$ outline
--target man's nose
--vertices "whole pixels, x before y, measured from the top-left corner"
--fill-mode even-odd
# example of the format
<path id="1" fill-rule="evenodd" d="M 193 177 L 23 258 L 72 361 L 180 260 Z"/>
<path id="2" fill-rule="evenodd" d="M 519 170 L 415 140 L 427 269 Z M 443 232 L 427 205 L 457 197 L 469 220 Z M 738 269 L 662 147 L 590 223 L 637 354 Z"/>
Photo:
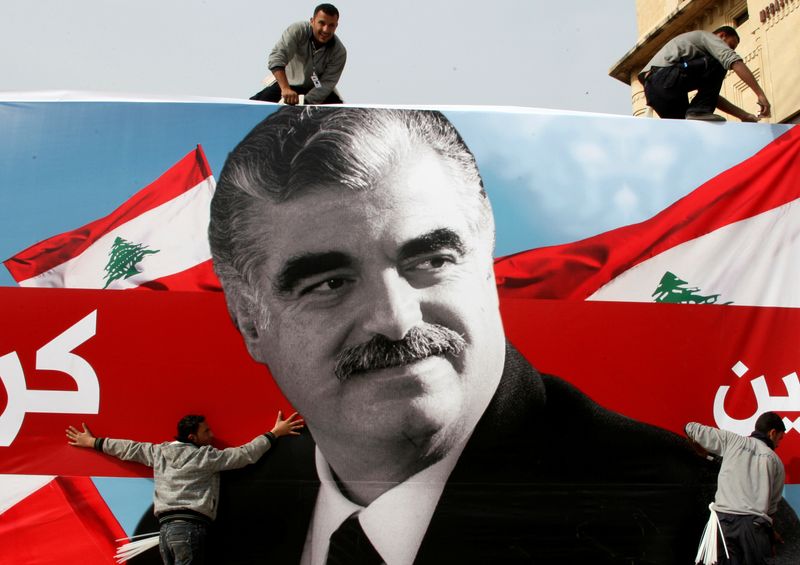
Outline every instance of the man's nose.
<path id="1" fill-rule="evenodd" d="M 392 341 L 397 341 L 403 338 L 411 328 L 422 323 L 422 316 L 419 298 L 419 292 L 394 270 L 390 270 L 379 275 L 371 286 L 369 299 L 363 304 L 364 312 L 364 319 L 363 328 L 371 336 L 379 334 Z"/>

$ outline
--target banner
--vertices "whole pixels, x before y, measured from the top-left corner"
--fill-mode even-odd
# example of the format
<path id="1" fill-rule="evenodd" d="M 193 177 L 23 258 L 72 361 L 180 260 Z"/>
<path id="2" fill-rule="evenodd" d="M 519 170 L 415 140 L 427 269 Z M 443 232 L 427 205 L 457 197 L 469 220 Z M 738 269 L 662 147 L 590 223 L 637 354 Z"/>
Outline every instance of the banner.
<path id="1" fill-rule="evenodd" d="M 152 475 L 149 467 L 66 445 L 63 429 L 85 423 L 98 436 L 158 443 L 172 440 L 178 418 L 189 413 L 205 414 L 220 447 L 235 447 L 272 428 L 277 410 L 301 410 L 311 433 L 283 440 L 255 466 L 224 473 L 212 555 L 224 562 L 218 547 L 235 548 L 240 562 L 323 562 L 333 529 L 352 512 L 387 564 L 560 559 L 566 562 L 684 562 L 694 554 L 714 491 L 715 467 L 688 449 L 683 429 L 691 420 L 748 436 L 759 414 L 772 410 L 782 417 L 787 432 L 778 452 L 786 471 L 784 519 L 800 506 L 800 414 L 797 203 L 800 192 L 798 129 L 787 126 L 689 123 L 515 109 L 448 108 L 442 114 L 393 108 L 291 110 L 264 104 L 68 103 L 0 104 L 0 178 L 4 183 L 0 212 L 5 232 L 0 248 L 15 279 L 35 287 L 0 287 L 4 323 L 0 330 L 0 474 L 30 477 L 0 512 L 0 534 L 14 536 L 11 516 L 25 516 L 26 531 L 36 536 L 40 503 L 72 479 L 93 477 L 101 500 L 85 495 L 108 544 L 112 530 L 128 536 L 154 529 L 149 497 L 126 495 L 127 485 Z M 800 528 L 788 527 L 781 553 L 789 562 L 800 554 Z M 226 298 L 209 268 L 212 248 L 232 282 Z M 279 542 L 263 547 L 249 543 L 258 532 L 271 531 Z M 91 256 L 90 267 L 71 283 L 72 264 Z M 395 348 L 411 334 L 423 341 L 422 350 Z M 198 269 L 206 274 L 188 284 L 170 282 Z M 13 559 L 34 563 L 50 549 Z M 170 292 L 109 292 L 134 287 Z M 166 249 L 196 249 L 167 259 Z M 120 230 L 138 221 L 136 237 Z M 237 288 L 237 277 L 259 284 Z M 77 480 L 82 493 L 98 493 Z M 81 512 L 68 509 L 64 524 Z M 63 508 L 84 507 L 71 498 Z"/>
<path id="2" fill-rule="evenodd" d="M 23 422 L 4 450 L 0 473 L 120 476 L 149 476 L 148 468 L 68 447 L 58 431 L 79 420 L 106 437 L 124 437 L 132 419 L 137 421 L 137 440 L 157 442 L 168 441 L 175 423 L 188 405 L 208 416 L 223 446 L 242 444 L 272 425 L 275 411 L 291 409 L 264 367 L 251 360 L 230 322 L 221 293 L 137 293 L 133 295 L 95 291 L 2 288 L 0 300 L 9 323 L 0 328 L 2 343 L 15 344 L 14 351 L 0 359 L 5 390 L 14 390 L 15 397 L 6 392 L 4 414 L 23 412 Z M 794 309 L 767 309 L 752 307 L 704 308 L 678 305 L 509 299 L 500 302 L 508 339 L 541 371 L 564 377 L 608 408 L 681 434 L 687 420 L 727 422 L 729 428 L 745 430 L 753 426 L 753 415 L 770 409 L 791 414 L 796 386 L 800 351 L 774 339 L 751 339 L 754 332 L 793 335 L 800 331 L 800 313 Z M 37 352 L 79 324 L 88 314 L 96 317 L 96 332 L 72 350 L 93 367 L 102 410 L 63 414 L 26 411 L 26 393 L 52 394 L 76 388 L 68 372 L 38 371 L 33 361 Z M 781 454 L 800 451 L 800 423 L 790 421 Z M 8 368 L 15 366 L 17 356 L 29 390 L 9 387 Z M 788 482 L 800 482 L 800 460 L 789 457 L 786 465 Z M 48 313 L 46 319 L 28 315 L 37 309 Z M 575 356 L 575 344 L 591 343 Z M 170 399 L 179 397 L 181 406 L 170 406 Z"/>

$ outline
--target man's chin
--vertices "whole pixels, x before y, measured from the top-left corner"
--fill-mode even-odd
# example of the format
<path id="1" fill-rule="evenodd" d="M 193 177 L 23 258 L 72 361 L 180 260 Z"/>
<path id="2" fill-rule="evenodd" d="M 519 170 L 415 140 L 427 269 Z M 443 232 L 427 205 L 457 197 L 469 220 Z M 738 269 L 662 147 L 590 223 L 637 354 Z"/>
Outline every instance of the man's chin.
<path id="1" fill-rule="evenodd" d="M 462 440 L 465 433 L 465 427 L 460 417 L 456 414 L 449 413 L 445 410 L 435 412 L 430 410 L 430 406 L 422 407 L 415 405 L 411 412 L 406 414 L 405 424 L 402 428 L 402 438 L 415 448 L 424 457 L 434 456 L 440 458 Z"/>

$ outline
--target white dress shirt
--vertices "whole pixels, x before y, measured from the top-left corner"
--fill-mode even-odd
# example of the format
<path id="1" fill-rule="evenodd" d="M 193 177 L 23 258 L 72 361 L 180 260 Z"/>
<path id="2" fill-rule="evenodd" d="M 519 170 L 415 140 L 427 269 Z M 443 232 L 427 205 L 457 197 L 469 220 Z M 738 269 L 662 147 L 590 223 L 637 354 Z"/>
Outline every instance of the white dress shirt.
<path id="1" fill-rule="evenodd" d="M 356 513 L 363 530 L 387 565 L 412 565 L 447 480 L 463 450 L 466 440 L 443 459 L 385 492 L 366 507 L 351 502 L 340 491 L 327 462 L 318 447 L 316 451 L 316 467 L 321 484 L 306 540 L 300 565 L 325 565 L 330 537 L 347 518 Z"/>

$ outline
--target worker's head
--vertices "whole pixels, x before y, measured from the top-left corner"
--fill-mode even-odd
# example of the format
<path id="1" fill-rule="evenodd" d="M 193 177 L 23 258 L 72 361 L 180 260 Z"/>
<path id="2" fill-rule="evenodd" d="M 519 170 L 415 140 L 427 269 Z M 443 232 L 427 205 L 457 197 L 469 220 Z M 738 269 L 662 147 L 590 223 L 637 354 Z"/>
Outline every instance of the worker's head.
<path id="1" fill-rule="evenodd" d="M 786 430 L 785 424 L 780 416 L 774 412 L 766 412 L 759 416 L 755 425 L 755 431 L 769 438 L 772 443 L 775 450 L 783 438 Z"/>
<path id="2" fill-rule="evenodd" d="M 344 453 L 371 449 L 387 458 L 391 450 L 414 451 L 424 467 L 469 433 L 497 387 L 503 366 L 505 343 L 493 273 L 494 223 L 474 157 L 450 122 L 439 112 L 411 110 L 285 107 L 259 124 L 227 158 L 212 202 L 209 235 L 215 268 L 223 286 L 230 311 L 254 359 L 268 365 L 281 390 L 302 414 L 320 447 L 330 444 Z"/>
<path id="3" fill-rule="evenodd" d="M 177 434 L 176 439 L 186 443 L 192 443 L 198 446 L 209 445 L 212 443 L 214 437 L 212 431 L 208 426 L 203 415 L 186 415 L 177 423 Z"/>
<path id="4" fill-rule="evenodd" d="M 738 34 L 734 28 L 726 25 L 727 26 L 722 26 L 716 29 L 713 33 L 722 39 L 731 49 L 735 50 L 740 42 L 740 38 Z"/>
<path id="5" fill-rule="evenodd" d="M 315 40 L 319 43 L 327 43 L 334 35 L 338 24 L 339 16 L 339 12 L 337 8 L 331 4 L 326 3 L 318 5 L 314 10 L 314 13 L 310 20 L 313 35 Z"/>

